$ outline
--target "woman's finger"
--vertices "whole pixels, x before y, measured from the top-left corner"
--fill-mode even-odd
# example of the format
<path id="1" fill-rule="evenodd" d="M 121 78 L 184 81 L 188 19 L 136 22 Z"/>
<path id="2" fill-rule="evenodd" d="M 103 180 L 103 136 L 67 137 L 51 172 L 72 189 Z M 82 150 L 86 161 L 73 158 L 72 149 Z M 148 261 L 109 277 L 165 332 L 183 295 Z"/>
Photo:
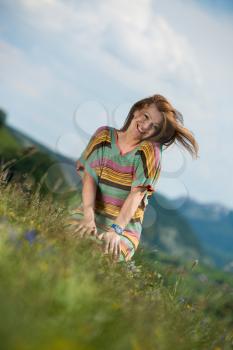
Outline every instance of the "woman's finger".
<path id="1" fill-rule="evenodd" d="M 120 246 L 119 242 L 116 242 L 115 246 L 114 247 L 113 256 L 116 260 L 119 256 L 119 249 L 120 251 L 119 246 Z"/>
<path id="2" fill-rule="evenodd" d="M 103 240 L 104 233 L 103 232 L 99 234 L 98 237 L 99 240 Z"/>
<path id="3" fill-rule="evenodd" d="M 114 256 L 117 261 L 120 257 L 121 251 L 121 249 L 120 242 L 117 243 L 116 252 Z"/>
<path id="4" fill-rule="evenodd" d="M 74 233 L 78 233 L 82 228 L 83 226 L 80 224 L 79 224 L 75 226 Z"/>
<path id="5" fill-rule="evenodd" d="M 121 246 L 119 241 L 118 248 L 118 257 L 120 257 L 121 251 Z"/>
<path id="6" fill-rule="evenodd" d="M 82 238 L 85 232 L 85 226 L 84 225 L 80 225 L 79 227 L 75 229 L 75 233 L 77 237 L 78 236 Z"/>
<path id="7" fill-rule="evenodd" d="M 110 241 L 109 240 L 105 240 L 104 249 L 104 254 L 108 254 L 109 250 Z"/>
<path id="8" fill-rule="evenodd" d="M 91 231 L 91 235 L 97 237 L 97 228 L 95 227 L 93 227 Z"/>
<path id="9" fill-rule="evenodd" d="M 106 232 L 104 231 L 105 232 L 100 232 L 102 233 L 98 234 L 98 237 L 99 239 L 104 241 L 106 238 Z"/>
<path id="10" fill-rule="evenodd" d="M 82 226 L 80 223 L 76 225 L 75 224 L 75 229 L 76 231 L 79 230 Z"/>
<path id="11" fill-rule="evenodd" d="M 74 238 L 75 237 L 77 236 L 80 229 L 79 225 L 78 227 L 76 227 L 72 230 L 71 234 Z"/>
<path id="12" fill-rule="evenodd" d="M 84 225 L 81 232 L 82 232 L 82 237 L 90 235 L 93 229 L 93 228 L 86 225 Z"/>
<path id="13" fill-rule="evenodd" d="M 81 236 L 82 238 L 86 236 L 87 234 L 88 236 L 88 232 L 89 228 L 88 227 L 84 225 L 81 231 Z"/>
<path id="14" fill-rule="evenodd" d="M 86 230 L 84 233 L 84 236 L 91 236 L 96 235 L 95 230 L 97 229 L 93 226 L 94 227 L 88 227 L 87 225 Z"/>
<path id="15" fill-rule="evenodd" d="M 82 230 L 82 234 L 83 238 L 84 236 L 89 235 L 90 229 L 88 226 L 84 225 Z"/>
<path id="16" fill-rule="evenodd" d="M 113 253 L 115 245 L 115 241 L 113 239 L 110 241 L 109 248 L 109 254 L 113 255 Z"/>
<path id="17" fill-rule="evenodd" d="M 95 226 L 94 225 L 91 229 L 91 234 L 95 236 L 97 235 L 97 227 Z"/>

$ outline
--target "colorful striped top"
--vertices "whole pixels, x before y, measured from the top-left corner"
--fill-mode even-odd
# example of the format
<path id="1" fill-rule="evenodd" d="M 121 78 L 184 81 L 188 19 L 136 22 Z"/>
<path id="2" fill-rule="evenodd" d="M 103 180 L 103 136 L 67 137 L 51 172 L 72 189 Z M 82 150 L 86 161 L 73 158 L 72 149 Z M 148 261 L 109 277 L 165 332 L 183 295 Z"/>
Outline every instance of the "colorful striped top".
<path id="1" fill-rule="evenodd" d="M 108 126 L 100 126 L 92 136 L 88 144 L 77 161 L 77 171 L 83 180 L 84 168 L 95 180 L 97 187 L 95 206 L 95 220 L 98 233 L 103 232 L 103 230 L 107 230 L 117 217 L 124 202 L 133 187 L 142 186 L 148 189 L 135 213 L 124 229 L 121 245 L 121 250 L 125 260 L 129 260 L 133 255 L 138 246 L 142 229 L 142 225 L 145 209 L 148 203 L 148 197 L 152 195 L 156 190 L 156 184 L 161 171 L 162 145 L 158 143 L 146 140 L 142 141 L 139 145 L 129 152 L 122 154 L 118 144 L 118 140 L 116 128 Z M 82 214 L 82 205 L 75 212 Z"/>

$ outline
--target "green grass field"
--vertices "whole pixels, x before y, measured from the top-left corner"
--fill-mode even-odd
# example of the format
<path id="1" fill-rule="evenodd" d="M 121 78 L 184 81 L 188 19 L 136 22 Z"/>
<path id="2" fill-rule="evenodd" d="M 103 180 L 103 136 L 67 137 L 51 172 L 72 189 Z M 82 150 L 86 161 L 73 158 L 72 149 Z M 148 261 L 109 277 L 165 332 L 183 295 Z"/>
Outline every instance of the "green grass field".
<path id="1" fill-rule="evenodd" d="M 229 350 L 233 348 L 233 280 L 232 275 L 201 266 L 196 261 L 182 262 L 161 253 L 148 252 L 142 247 L 136 252 L 135 257 L 130 263 L 115 263 L 107 256 L 102 256 L 101 247 L 94 239 L 77 240 L 73 238 L 63 229 L 64 221 L 67 215 L 66 203 L 51 201 L 49 197 L 41 199 L 38 194 L 27 195 L 15 184 L 0 187 L 0 330 L 1 350 L 92 350 L 96 349 L 123 350 L 177 350 L 218 350 L 222 349 Z M 36 229 L 38 233 L 34 241 L 25 238 L 25 231 Z"/>

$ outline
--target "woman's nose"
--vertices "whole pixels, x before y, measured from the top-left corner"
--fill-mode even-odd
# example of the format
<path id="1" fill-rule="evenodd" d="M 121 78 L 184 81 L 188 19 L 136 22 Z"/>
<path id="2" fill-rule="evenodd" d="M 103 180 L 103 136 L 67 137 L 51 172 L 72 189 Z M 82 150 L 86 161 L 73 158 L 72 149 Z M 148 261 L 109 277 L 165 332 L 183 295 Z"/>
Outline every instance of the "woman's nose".
<path id="1" fill-rule="evenodd" d="M 141 122 L 141 126 L 143 130 L 144 131 L 148 131 L 151 127 L 152 122 L 149 120 L 144 120 Z"/>

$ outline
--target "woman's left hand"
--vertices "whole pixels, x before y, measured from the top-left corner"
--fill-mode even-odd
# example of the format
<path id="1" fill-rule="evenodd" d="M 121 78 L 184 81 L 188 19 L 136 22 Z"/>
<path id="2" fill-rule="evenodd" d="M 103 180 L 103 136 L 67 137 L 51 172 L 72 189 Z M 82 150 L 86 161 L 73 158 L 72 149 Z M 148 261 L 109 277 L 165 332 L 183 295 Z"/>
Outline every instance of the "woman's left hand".
<path id="1" fill-rule="evenodd" d="M 116 259 L 119 258 L 120 254 L 120 237 L 114 230 L 110 229 L 109 231 L 102 233 L 99 235 L 99 239 L 103 240 L 104 242 L 104 254 L 109 254 L 114 258 Z"/>

